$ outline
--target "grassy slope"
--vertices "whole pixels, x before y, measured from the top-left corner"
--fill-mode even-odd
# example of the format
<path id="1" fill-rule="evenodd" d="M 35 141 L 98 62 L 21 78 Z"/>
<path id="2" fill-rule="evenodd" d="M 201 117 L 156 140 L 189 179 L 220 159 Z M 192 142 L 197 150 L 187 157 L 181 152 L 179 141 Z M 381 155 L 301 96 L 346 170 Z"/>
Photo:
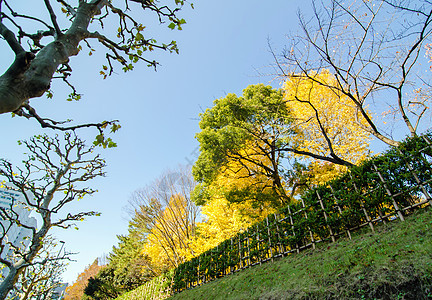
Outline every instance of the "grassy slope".
<path id="1" fill-rule="evenodd" d="M 432 211 L 428 209 L 410 216 L 405 222 L 394 221 L 390 224 L 379 226 L 374 234 L 365 230 L 360 233 L 355 233 L 352 240 L 341 239 L 336 243 L 321 244 L 316 250 L 310 250 L 278 260 L 273 263 L 263 264 L 214 281 L 197 288 L 177 294 L 169 299 L 330 299 L 432 299 Z"/>

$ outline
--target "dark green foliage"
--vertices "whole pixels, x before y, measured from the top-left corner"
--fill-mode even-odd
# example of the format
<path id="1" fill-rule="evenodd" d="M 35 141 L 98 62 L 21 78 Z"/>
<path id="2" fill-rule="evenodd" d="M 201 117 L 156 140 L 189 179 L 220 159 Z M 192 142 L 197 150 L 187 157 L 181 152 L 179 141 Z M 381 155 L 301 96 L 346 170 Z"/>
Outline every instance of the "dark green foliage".
<path id="1" fill-rule="evenodd" d="M 304 192 L 297 202 L 280 210 L 276 215 L 271 215 L 263 221 L 252 226 L 246 232 L 240 233 L 211 250 L 183 264 L 175 271 L 174 290 L 179 291 L 211 280 L 225 274 L 271 259 L 276 256 L 284 255 L 310 247 L 318 242 L 335 239 L 340 236 L 347 235 L 352 231 L 367 225 L 371 226 L 410 214 L 415 208 L 430 205 L 430 197 L 432 176 L 432 149 L 430 142 L 432 133 L 424 136 L 406 139 L 399 147 L 393 147 L 383 154 L 354 167 L 338 178 L 325 184 Z"/>
<path id="2" fill-rule="evenodd" d="M 128 236 L 118 236 L 119 244 L 117 247 L 113 247 L 113 250 L 109 257 L 109 264 L 114 270 L 114 281 L 116 285 L 124 291 L 132 290 L 150 279 L 154 275 L 147 268 L 149 263 L 147 258 L 141 251 L 141 245 L 142 241 L 137 233 L 130 229 Z"/>
<path id="3" fill-rule="evenodd" d="M 84 291 L 84 294 L 96 300 L 102 300 L 115 298 L 119 295 L 121 291 L 115 283 L 116 281 L 114 271 L 115 271 L 113 267 L 108 266 L 102 269 L 95 277 L 96 278 L 91 277 L 88 282 L 87 286 Z"/>
<path id="4" fill-rule="evenodd" d="M 136 226 L 131 222 L 129 228 L 129 235 L 118 235 L 119 243 L 117 247 L 113 247 L 113 251 L 109 256 L 109 264 L 98 272 L 95 278 L 91 278 L 85 290 L 85 294 L 91 299 L 112 299 L 124 293 L 135 289 L 151 279 L 154 275 L 149 269 L 149 262 L 147 258 L 141 251 L 142 233 L 138 232 Z"/>

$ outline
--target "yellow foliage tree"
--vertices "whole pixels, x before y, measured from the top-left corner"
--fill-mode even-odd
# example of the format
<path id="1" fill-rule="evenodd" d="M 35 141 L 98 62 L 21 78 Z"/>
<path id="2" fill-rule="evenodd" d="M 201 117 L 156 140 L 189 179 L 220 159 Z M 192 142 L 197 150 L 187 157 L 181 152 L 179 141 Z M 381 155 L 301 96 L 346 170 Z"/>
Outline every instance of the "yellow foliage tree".
<path id="1" fill-rule="evenodd" d="M 331 165 L 319 157 L 339 158 L 351 164 L 357 164 L 368 156 L 370 152 L 368 149 L 371 138 L 370 134 L 362 129 L 359 123 L 362 119 L 357 107 L 352 105 L 352 101 L 338 90 L 330 88 L 338 83 L 331 73 L 326 71 L 314 75 L 312 79 L 293 75 L 283 83 L 284 97 L 293 119 L 293 126 L 296 133 L 290 137 L 294 144 L 294 148 L 299 152 L 309 153 L 310 155 L 301 155 L 302 160 L 308 156 L 313 159 L 315 154 L 319 160 L 313 161 L 309 167 L 310 172 L 315 173 L 314 177 L 316 182 L 321 183 L 335 176 L 346 169 L 347 164 Z M 294 152 L 297 157 L 300 155 Z"/>
<path id="2" fill-rule="evenodd" d="M 188 259 L 212 248 L 258 221 L 290 201 L 295 201 L 295 195 L 304 187 L 325 183 L 344 171 L 348 166 L 359 163 L 369 155 L 368 145 L 370 135 L 354 124 L 358 121 L 357 108 L 352 106 L 346 97 L 322 83 L 335 84 L 335 79 L 328 71 L 316 75 L 316 81 L 293 76 L 286 80 L 283 86 L 283 101 L 284 109 L 280 109 L 280 99 L 275 96 L 277 107 L 262 118 L 265 107 L 271 105 L 271 97 L 260 97 L 260 107 L 254 102 L 232 96 L 216 101 L 214 107 L 201 116 L 202 120 L 200 124 L 202 131 L 198 136 L 201 146 L 201 153 L 198 163 L 194 166 L 197 179 L 201 181 L 193 197 L 203 203 L 202 212 L 206 217 L 205 221 L 197 224 L 197 235 L 190 240 L 191 253 L 185 255 Z M 259 86 L 246 89 L 246 94 L 259 91 L 264 87 Z M 248 137 L 237 144 L 231 145 L 242 133 Z M 238 107 L 249 107 L 247 113 L 240 114 Z M 241 104 L 232 105 L 235 100 Z M 232 114 L 232 119 L 226 120 Z"/>
<path id="3" fill-rule="evenodd" d="M 187 242 L 195 234 L 196 218 L 198 217 L 199 209 L 190 199 L 190 192 L 196 187 L 189 168 L 180 168 L 176 170 L 169 170 L 156 180 L 146 187 L 135 191 L 131 197 L 130 204 L 132 218 L 131 225 L 134 229 L 135 234 L 139 235 L 141 240 L 143 241 L 141 251 L 143 255 L 150 262 L 145 266 L 156 276 L 173 267 L 177 266 L 184 261 L 185 254 L 190 250 Z"/>
<path id="4" fill-rule="evenodd" d="M 263 201 L 259 202 L 253 199 L 244 199 L 238 202 L 228 201 L 226 195 L 235 191 L 240 191 L 244 188 L 248 188 L 252 187 L 260 190 L 264 198 L 265 192 L 272 198 L 272 185 L 267 182 L 269 179 L 264 176 L 260 177 L 250 176 L 247 175 L 249 169 L 239 165 L 238 161 L 231 161 L 217 177 L 215 181 L 208 188 L 208 192 L 210 197 L 202 207 L 201 212 L 204 217 L 204 221 L 196 224 L 196 235 L 188 241 L 191 251 L 184 254 L 187 260 L 217 246 L 217 245 L 249 227 L 253 224 L 260 221 L 275 210 L 274 205 L 269 201 Z"/>
<path id="5" fill-rule="evenodd" d="M 222 196 L 232 203 L 243 202 L 251 202 L 247 206 L 266 207 L 270 205 L 273 207 L 283 207 L 288 201 L 288 197 L 285 190 L 283 176 L 282 178 L 283 169 L 281 161 L 283 157 L 280 152 L 274 151 L 266 144 L 259 140 L 248 142 L 243 149 L 237 150 L 236 155 L 229 154 L 229 159 L 226 164 L 222 166 L 219 173 L 216 178 L 209 187 L 210 194 Z"/>
<path id="6" fill-rule="evenodd" d="M 161 210 L 155 218 L 150 232 L 147 236 L 146 241 L 143 247 L 143 252 L 147 255 L 151 262 L 154 273 L 158 275 L 171 268 L 176 267 L 181 263 L 185 261 L 185 255 L 193 251 L 189 246 L 188 241 L 194 236 L 195 228 L 195 222 L 189 222 L 189 204 L 185 197 L 178 194 L 172 196 L 166 207 Z"/>
<path id="7" fill-rule="evenodd" d="M 241 98 L 234 94 L 230 94 L 223 98 L 214 101 L 214 106 L 200 115 L 200 125 L 201 131 L 196 136 L 200 144 L 200 155 L 193 168 L 193 174 L 199 185 L 194 192 L 194 200 L 201 205 L 206 203 L 210 187 L 221 173 L 224 173 L 224 195 L 229 202 L 236 202 L 255 198 L 259 202 L 266 202 L 270 200 L 274 206 L 283 206 L 288 201 L 283 186 L 283 170 L 281 162 L 284 153 L 279 150 L 282 145 L 280 140 L 291 133 L 289 126 L 290 118 L 281 90 L 276 90 L 269 86 L 260 84 L 250 86 L 245 89 Z M 234 187 L 231 183 L 230 178 L 235 182 Z M 236 180 L 241 179 L 241 184 Z"/>

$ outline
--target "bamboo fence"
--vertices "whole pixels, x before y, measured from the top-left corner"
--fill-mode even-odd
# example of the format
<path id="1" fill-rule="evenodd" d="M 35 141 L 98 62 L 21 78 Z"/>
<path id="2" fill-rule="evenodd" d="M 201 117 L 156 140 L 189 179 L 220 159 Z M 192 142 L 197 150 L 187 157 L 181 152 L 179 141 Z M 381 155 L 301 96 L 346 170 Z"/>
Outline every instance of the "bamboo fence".
<path id="1" fill-rule="evenodd" d="M 173 281 L 172 274 L 165 274 L 155 278 L 141 286 L 136 289 L 122 295 L 115 300 L 130 300 L 134 299 L 147 300 L 162 300 L 167 298 L 171 296 L 172 292 L 171 288 L 173 284 L 172 279 Z"/>
<path id="2" fill-rule="evenodd" d="M 223 276 L 294 253 L 311 248 L 324 241 L 335 242 L 341 235 L 351 239 L 352 233 L 366 226 L 373 232 L 376 225 L 398 219 L 402 221 L 416 209 L 431 206 L 432 154 L 431 134 L 409 139 L 397 147 L 393 147 L 384 154 L 367 161 L 358 167 L 354 167 L 337 179 L 307 191 L 297 199 L 294 204 L 288 206 L 230 239 L 223 242 L 216 247 L 180 265 L 175 271 L 173 282 L 173 291 L 177 292 L 198 286 Z"/>

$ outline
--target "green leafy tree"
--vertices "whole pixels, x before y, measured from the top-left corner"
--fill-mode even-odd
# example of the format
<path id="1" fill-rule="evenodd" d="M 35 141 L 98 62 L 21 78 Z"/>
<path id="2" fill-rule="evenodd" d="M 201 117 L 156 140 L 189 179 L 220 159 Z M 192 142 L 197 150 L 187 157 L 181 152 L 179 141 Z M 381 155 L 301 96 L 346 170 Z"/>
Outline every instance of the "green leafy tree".
<path id="1" fill-rule="evenodd" d="M 109 299 L 117 297 L 119 295 L 134 289 L 146 282 L 155 275 L 152 271 L 149 260 L 142 250 L 142 245 L 145 241 L 144 238 L 134 226 L 130 222 L 128 235 L 118 235 L 119 242 L 117 246 L 114 246 L 112 251 L 108 257 L 108 265 L 104 266 L 98 273 L 88 279 L 85 289 L 83 290 L 85 295 L 92 299 Z"/>
<path id="2" fill-rule="evenodd" d="M 106 266 L 100 270 L 96 276 L 89 278 L 86 288 L 84 290 L 84 294 L 83 299 L 94 299 L 98 300 L 113 299 L 117 297 L 122 293 L 129 290 L 123 290 L 119 289 L 116 283 L 115 269 L 111 266 Z"/>
<path id="3" fill-rule="evenodd" d="M 291 118 L 281 90 L 276 90 L 268 86 L 260 84 L 247 87 L 243 92 L 243 96 L 239 97 L 234 94 L 229 94 L 225 97 L 214 101 L 214 106 L 200 115 L 200 125 L 201 131 L 195 136 L 200 144 L 200 155 L 193 168 L 193 174 L 196 180 L 200 183 L 194 192 L 194 199 L 198 204 L 202 204 L 213 194 L 211 186 L 221 176 L 228 180 L 233 179 L 244 182 L 239 186 L 233 185 L 231 189 L 223 191 L 229 201 L 235 202 L 244 199 L 266 199 L 278 206 L 290 201 L 284 190 L 284 168 L 281 161 L 286 157 L 281 150 L 290 142 L 290 135 L 294 133 L 290 126 Z"/>
<path id="4" fill-rule="evenodd" d="M 346 97 L 336 94 L 308 79 L 299 80 L 295 76 L 285 83 L 282 90 L 276 90 L 262 84 L 249 86 L 243 92 L 242 98 L 230 93 L 224 98 L 214 100 L 214 106 L 201 114 L 200 131 L 196 136 L 200 144 L 200 155 L 193 168 L 193 174 L 199 184 L 194 191 L 193 199 L 200 205 L 213 197 L 224 197 L 230 202 L 255 201 L 257 205 L 261 203 L 268 203 L 275 208 L 283 206 L 291 201 L 300 188 L 333 178 L 350 166 L 367 157 L 369 136 L 357 127 L 346 126 L 353 118 L 351 114 L 354 109 L 347 105 Z M 333 78 L 326 71 L 314 78 Z M 330 103 L 331 100 L 340 101 L 336 103 Z"/>
<path id="5" fill-rule="evenodd" d="M 181 168 L 180 169 L 168 171 L 145 188 L 135 191 L 130 201 L 130 211 L 131 217 L 127 235 L 118 235 L 118 245 L 114 246 L 108 257 L 108 265 L 99 272 L 93 279 L 89 279 L 85 294 L 96 299 L 104 299 L 115 294 L 121 294 L 136 288 L 175 264 L 174 260 L 183 261 L 185 254 L 190 248 L 188 244 L 189 240 L 195 233 L 195 224 L 199 209 L 190 200 L 189 195 L 195 185 L 189 169 Z M 149 243 L 149 237 L 153 242 Z"/>
<path id="6" fill-rule="evenodd" d="M 122 292 L 132 290 L 146 282 L 150 278 L 156 274 L 153 274 L 149 265 L 150 263 L 147 257 L 142 250 L 142 245 L 145 239 L 139 234 L 137 229 L 130 226 L 129 234 L 125 236 L 117 236 L 119 240 L 118 246 L 114 247 L 108 258 L 109 260 L 109 265 L 114 271 L 114 281 L 115 285 L 121 287 Z"/>

